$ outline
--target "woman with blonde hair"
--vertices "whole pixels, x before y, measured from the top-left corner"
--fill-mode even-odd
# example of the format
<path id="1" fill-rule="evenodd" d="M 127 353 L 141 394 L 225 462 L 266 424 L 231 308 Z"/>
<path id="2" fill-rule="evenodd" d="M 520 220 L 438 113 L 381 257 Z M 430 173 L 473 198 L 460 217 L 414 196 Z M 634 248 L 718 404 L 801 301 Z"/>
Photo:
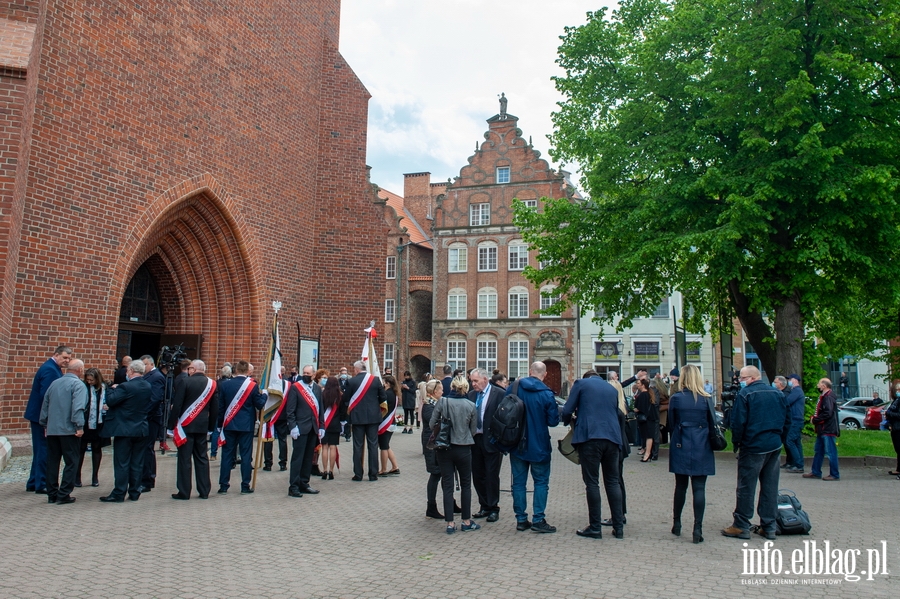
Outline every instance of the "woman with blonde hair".
<path id="1" fill-rule="evenodd" d="M 669 455 L 669 471 L 675 475 L 675 483 L 672 533 L 679 537 L 681 533 L 681 515 L 686 499 L 688 481 L 691 485 L 694 517 L 693 543 L 703 542 L 702 523 L 705 510 L 705 489 L 707 477 L 715 474 L 715 457 L 709 441 L 711 427 L 715 424 L 712 420 L 710 405 L 711 397 L 704 389 L 701 373 L 695 365 L 687 364 L 681 370 L 679 384 L 681 389 L 670 398 L 669 415 L 672 434 Z"/>
<path id="2" fill-rule="evenodd" d="M 448 397 L 461 398 L 466 398 L 469 390 L 469 384 L 463 373 L 453 378 L 450 385 L 451 391 Z"/>

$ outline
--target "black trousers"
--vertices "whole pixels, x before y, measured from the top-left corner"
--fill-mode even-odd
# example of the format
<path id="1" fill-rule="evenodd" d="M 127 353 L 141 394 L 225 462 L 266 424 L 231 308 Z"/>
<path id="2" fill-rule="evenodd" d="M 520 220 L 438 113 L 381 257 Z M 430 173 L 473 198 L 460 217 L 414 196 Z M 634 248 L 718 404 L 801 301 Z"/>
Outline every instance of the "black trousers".
<path id="1" fill-rule="evenodd" d="M 157 473 L 157 468 L 155 454 L 155 446 L 162 428 L 160 424 L 150 421 L 149 424 L 149 435 L 145 438 L 146 444 L 143 460 L 143 469 L 141 477 L 143 487 L 151 488 L 155 488 L 155 480 Z"/>
<path id="2" fill-rule="evenodd" d="M 624 451 L 620 451 L 619 460 L 619 482 L 621 491 L 621 495 L 622 509 L 623 515 L 627 513 L 627 509 L 626 492 L 624 480 L 624 463 L 625 455 Z"/>
<path id="3" fill-rule="evenodd" d="M 379 461 L 378 435 L 377 434 L 378 424 L 355 424 L 352 426 L 353 448 L 353 470 L 356 477 L 362 478 L 363 474 L 362 457 L 363 446 L 367 444 L 368 477 L 378 477 Z"/>
<path id="4" fill-rule="evenodd" d="M 132 497 L 140 497 L 140 488 L 143 484 L 142 477 L 145 471 L 144 466 L 148 437 L 130 437 L 116 436 L 113 441 L 113 450 L 114 478 L 115 486 L 113 491 L 110 495 L 116 498 L 124 498 L 126 493 Z M 155 437 L 150 436 L 150 441 L 155 442 Z"/>
<path id="5" fill-rule="evenodd" d="M 500 478 L 503 456 L 502 452 L 491 453 L 483 450 L 483 443 L 489 442 L 483 433 L 474 436 L 475 443 L 472 447 L 471 469 L 473 482 L 481 510 L 489 512 L 499 512 Z"/>
<path id="6" fill-rule="evenodd" d="M 220 449 L 224 450 L 220 469 L 219 484 L 220 488 L 229 489 L 231 472 L 236 460 L 236 455 L 239 448 L 241 460 L 241 489 L 250 489 L 253 466 L 252 450 L 254 435 L 252 431 L 243 432 L 224 430 L 226 444 Z M 217 444 L 217 439 L 213 438 L 212 442 Z"/>
<path id="7" fill-rule="evenodd" d="M 590 527 L 598 531 L 601 527 L 601 511 L 602 501 L 599 486 L 599 475 L 602 468 L 604 486 L 609 505 L 614 530 L 621 530 L 623 525 L 623 517 L 622 492 L 619 480 L 620 470 L 620 458 L 621 452 L 618 444 L 606 439 L 593 439 L 579 444 L 578 449 L 583 481 L 585 485 L 589 516 Z"/>
<path id="8" fill-rule="evenodd" d="M 68 497 L 74 488 L 80 457 L 80 438 L 74 435 L 64 435 L 60 436 L 46 436 L 47 454 L 47 464 L 46 475 L 48 494 L 50 498 L 62 499 Z M 61 459 L 65 462 L 61 484 L 59 476 Z"/>
<path id="9" fill-rule="evenodd" d="M 197 490 L 200 497 L 208 497 L 211 487 L 208 456 L 207 451 L 208 446 L 207 433 L 186 433 L 186 441 L 177 451 L 177 463 L 176 484 L 179 494 L 185 497 L 190 497 L 192 489 L 192 460 L 196 482 Z"/>
<path id="10" fill-rule="evenodd" d="M 435 451 L 441 472 L 441 483 L 443 494 L 443 498 L 445 521 L 454 522 L 454 496 L 455 478 L 454 473 L 458 471 L 461 494 L 461 516 L 463 520 L 471 519 L 472 463 L 471 445 L 452 445 L 449 449 Z"/>
<path id="11" fill-rule="evenodd" d="M 900 427 L 894 427 L 891 431 L 891 437 L 894 449 L 897 455 L 897 466 L 896 471 L 900 472 Z"/>
<path id="12" fill-rule="evenodd" d="M 273 446 L 277 441 L 279 449 L 279 465 L 284 468 L 287 464 L 288 451 L 287 446 L 287 440 L 290 435 L 286 421 L 279 420 L 275 424 L 276 441 L 265 443 L 263 448 L 264 454 L 264 465 L 270 468 L 273 464 Z"/>
<path id="13" fill-rule="evenodd" d="M 317 441 L 317 431 L 305 434 L 301 434 L 298 438 L 293 440 L 293 451 L 291 459 L 290 474 L 290 484 L 289 491 L 301 491 L 309 486 L 312 468 L 312 460 Z"/>

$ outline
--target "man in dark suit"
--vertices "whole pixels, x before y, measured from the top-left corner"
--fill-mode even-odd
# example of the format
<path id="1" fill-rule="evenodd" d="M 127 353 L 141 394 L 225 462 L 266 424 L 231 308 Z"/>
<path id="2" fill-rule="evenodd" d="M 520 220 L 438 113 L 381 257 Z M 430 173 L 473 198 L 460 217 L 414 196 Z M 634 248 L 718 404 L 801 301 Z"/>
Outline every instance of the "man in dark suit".
<path id="1" fill-rule="evenodd" d="M 349 417 L 352 428 L 354 481 L 361 481 L 363 475 L 362 456 L 364 441 L 368 448 L 368 475 L 370 481 L 377 480 L 379 452 L 377 442 L 377 430 L 382 418 L 380 404 L 386 401 L 385 391 L 379 378 L 367 373 L 365 364 L 361 361 L 354 362 L 355 376 L 348 381 L 347 388 L 342 397 L 342 408 L 349 413 Z"/>
<path id="2" fill-rule="evenodd" d="M 490 384 L 491 375 L 485 369 L 477 368 L 470 372 L 473 389 L 468 395 L 468 399 L 476 405 L 477 428 L 472 449 L 472 468 L 473 482 L 481 509 L 472 516 L 476 518 L 487 518 L 487 522 L 496 522 L 499 518 L 500 472 L 502 464 L 503 454 L 494 444 L 490 443 L 488 430 L 496 409 L 505 393 L 503 389 Z"/>
<path id="3" fill-rule="evenodd" d="M 451 383 L 453 378 L 452 373 L 452 368 L 448 365 L 443 366 L 443 372 L 444 376 L 442 380 L 443 394 L 444 398 L 445 397 L 449 396 L 451 389 Z"/>
<path id="4" fill-rule="evenodd" d="M 127 368 L 133 359 L 129 356 L 123 356 L 120 361 L 119 366 L 114 373 L 113 384 L 116 385 L 123 383 L 127 381 Z"/>
<path id="5" fill-rule="evenodd" d="M 32 386 L 25 413 L 23 417 L 30 422 L 33 454 L 30 475 L 26 485 L 26 491 L 41 494 L 47 494 L 46 468 L 47 464 L 47 443 L 44 429 L 39 423 L 41 410 L 45 394 L 52 383 L 63 376 L 63 371 L 68 365 L 73 356 L 72 349 L 66 346 L 58 346 L 51 357 L 43 363 L 34 376 Z"/>
<path id="6" fill-rule="evenodd" d="M 316 369 L 311 364 L 303 367 L 301 380 L 292 384 L 288 392 L 284 416 L 293 441 L 293 450 L 291 459 L 289 497 L 302 497 L 303 493 L 316 494 L 320 491 L 311 488 L 309 484 L 311 475 L 313 454 L 319 438 L 324 433 L 323 426 L 322 394 L 321 387 L 312 380 Z"/>
<path id="7" fill-rule="evenodd" d="M 240 447 L 241 463 L 241 494 L 248 494 L 254 491 L 251 487 L 252 465 L 252 448 L 256 416 L 256 412 L 265 406 L 266 396 L 260 392 L 258 385 L 250 377 L 250 364 L 243 359 L 233 364 L 233 377 L 220 382 L 218 388 L 218 413 L 217 428 L 221 429 L 224 437 L 224 452 L 220 472 L 218 494 L 226 494 L 230 486 L 231 471 L 235 462 L 236 450 Z M 220 439 L 214 437 L 210 442 L 218 443 Z"/>
<path id="8" fill-rule="evenodd" d="M 214 401 L 215 383 L 205 375 L 205 363 L 201 360 L 194 360 L 188 368 L 188 378 L 175 394 L 168 424 L 170 434 L 174 436 L 178 447 L 177 464 L 177 493 L 172 494 L 173 499 L 188 500 L 192 489 L 191 481 L 192 461 L 194 466 L 197 488 L 200 498 L 206 499 L 211 489 L 207 451 L 208 443 L 208 436 L 215 428 L 218 412 L 218 404 Z M 187 423 L 191 407 L 196 401 L 198 405 L 195 417 Z M 179 425 L 183 428 L 183 435 L 176 429 Z"/>
<path id="9" fill-rule="evenodd" d="M 137 501 L 142 491 L 142 479 L 147 440 L 149 431 L 147 407 L 151 399 L 152 391 L 150 382 L 144 377 L 145 365 L 143 361 L 136 360 L 129 363 L 126 374 L 126 381 L 107 391 L 106 398 L 107 413 L 104 417 L 102 432 L 104 437 L 113 437 L 115 487 L 113 491 L 106 496 L 99 497 L 101 502 L 123 502 L 126 495 L 133 501 Z"/>
<path id="10" fill-rule="evenodd" d="M 144 365 L 143 379 L 149 383 L 151 391 L 151 395 L 146 406 L 147 410 L 149 431 L 146 437 L 146 444 L 143 462 L 142 484 L 144 492 L 148 492 L 155 487 L 156 470 L 155 445 L 162 428 L 163 406 L 166 384 L 166 377 L 155 365 L 154 359 L 150 355 L 145 355 L 140 358 Z"/>

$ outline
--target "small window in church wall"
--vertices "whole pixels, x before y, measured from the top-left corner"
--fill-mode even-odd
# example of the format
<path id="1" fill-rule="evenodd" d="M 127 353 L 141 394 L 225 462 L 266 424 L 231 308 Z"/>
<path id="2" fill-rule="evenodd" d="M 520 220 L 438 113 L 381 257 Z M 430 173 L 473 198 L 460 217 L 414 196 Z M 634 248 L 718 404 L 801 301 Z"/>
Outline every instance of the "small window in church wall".
<path id="1" fill-rule="evenodd" d="M 496 172 L 496 184 L 505 184 L 510 182 L 510 167 L 497 167 Z"/>

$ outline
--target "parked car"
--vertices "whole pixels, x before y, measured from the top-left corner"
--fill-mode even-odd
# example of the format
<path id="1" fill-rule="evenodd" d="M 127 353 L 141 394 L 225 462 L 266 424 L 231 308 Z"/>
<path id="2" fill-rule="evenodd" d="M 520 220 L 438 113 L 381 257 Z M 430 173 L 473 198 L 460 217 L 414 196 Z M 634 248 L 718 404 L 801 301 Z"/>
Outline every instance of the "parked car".
<path id="1" fill-rule="evenodd" d="M 845 402 L 839 404 L 839 408 L 860 407 L 876 407 L 884 405 L 886 403 L 883 399 L 879 398 L 876 404 L 872 396 L 868 397 L 855 397 L 850 399 Z"/>
<path id="2" fill-rule="evenodd" d="M 880 430 L 882 420 L 884 411 L 888 408 L 888 404 L 884 404 L 876 407 L 871 407 L 867 409 L 864 419 L 864 427 L 869 430 Z"/>
<path id="3" fill-rule="evenodd" d="M 866 410 L 869 408 L 861 407 L 850 407 L 846 408 L 842 407 L 838 409 L 838 423 L 848 430 L 856 430 L 866 427 L 864 422 L 866 415 Z"/>

